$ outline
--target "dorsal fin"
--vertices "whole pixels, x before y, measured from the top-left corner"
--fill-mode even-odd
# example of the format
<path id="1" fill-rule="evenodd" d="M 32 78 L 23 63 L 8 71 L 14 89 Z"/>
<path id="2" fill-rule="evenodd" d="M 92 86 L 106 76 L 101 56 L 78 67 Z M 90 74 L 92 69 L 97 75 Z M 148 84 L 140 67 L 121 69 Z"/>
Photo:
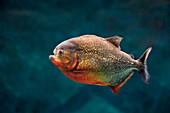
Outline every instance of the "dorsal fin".
<path id="1" fill-rule="evenodd" d="M 130 54 L 131 58 L 135 59 L 134 58 L 134 55 L 132 54 Z"/>
<path id="2" fill-rule="evenodd" d="M 105 39 L 108 41 L 120 49 L 120 46 L 119 45 L 121 41 L 123 38 L 118 36 L 115 36 L 111 37 Z"/>

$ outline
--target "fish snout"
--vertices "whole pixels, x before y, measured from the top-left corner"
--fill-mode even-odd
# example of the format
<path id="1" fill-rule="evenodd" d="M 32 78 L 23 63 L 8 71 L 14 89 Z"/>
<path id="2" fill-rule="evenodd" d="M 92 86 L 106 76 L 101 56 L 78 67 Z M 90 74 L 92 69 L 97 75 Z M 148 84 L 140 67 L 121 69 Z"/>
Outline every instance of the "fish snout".
<path id="1" fill-rule="evenodd" d="M 49 58 L 50 60 L 54 60 L 55 56 L 56 55 L 50 55 Z"/>
<path id="2" fill-rule="evenodd" d="M 57 59 L 55 55 L 50 55 L 49 58 L 50 61 L 57 66 L 59 65 L 59 61 L 57 61 Z"/>

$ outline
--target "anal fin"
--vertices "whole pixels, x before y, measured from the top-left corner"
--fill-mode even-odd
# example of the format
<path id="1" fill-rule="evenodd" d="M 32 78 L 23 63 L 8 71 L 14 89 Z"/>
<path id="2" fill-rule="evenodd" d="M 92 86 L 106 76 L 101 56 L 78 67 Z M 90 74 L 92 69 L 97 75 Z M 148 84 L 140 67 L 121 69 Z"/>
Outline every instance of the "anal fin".
<path id="1" fill-rule="evenodd" d="M 134 71 L 130 72 L 130 74 L 128 76 L 120 85 L 116 86 L 109 86 L 113 93 L 118 94 L 119 91 L 122 86 L 126 84 L 126 83 L 131 77 L 134 73 Z"/>
<path id="2" fill-rule="evenodd" d="M 117 86 L 109 86 L 112 92 L 116 94 L 118 94 L 119 90 L 120 90 L 120 86 L 119 85 Z"/>
<path id="3" fill-rule="evenodd" d="M 131 77 L 134 73 L 134 71 L 130 72 L 130 73 L 126 79 L 120 84 L 120 88 L 121 87 L 126 84 L 126 83 Z"/>

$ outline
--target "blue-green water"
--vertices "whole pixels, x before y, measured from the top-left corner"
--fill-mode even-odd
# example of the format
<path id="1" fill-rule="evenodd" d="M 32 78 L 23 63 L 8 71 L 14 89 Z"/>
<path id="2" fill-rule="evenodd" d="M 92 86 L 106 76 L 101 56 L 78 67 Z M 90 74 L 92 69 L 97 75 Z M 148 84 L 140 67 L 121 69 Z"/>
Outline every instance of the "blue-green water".
<path id="1" fill-rule="evenodd" d="M 170 35 L 170 8 L 167 0 L 91 0 L 0 0 L 0 113 L 168 113 L 170 109 Z M 148 66 L 151 77 L 150 85 L 146 85 L 141 79 L 137 71 L 126 84 L 122 87 L 118 95 L 113 94 L 109 88 L 110 87 L 104 87 L 77 83 L 69 79 L 61 73 L 59 69 L 50 62 L 48 58 L 56 45 L 65 40 L 74 37 L 79 36 L 84 34 L 95 34 L 99 36 L 106 37 L 117 35 L 124 37 L 123 41 L 121 43 L 122 50 L 126 52 L 134 55 L 136 59 L 139 58 L 146 49 L 152 45 L 153 49 L 148 59 Z"/>

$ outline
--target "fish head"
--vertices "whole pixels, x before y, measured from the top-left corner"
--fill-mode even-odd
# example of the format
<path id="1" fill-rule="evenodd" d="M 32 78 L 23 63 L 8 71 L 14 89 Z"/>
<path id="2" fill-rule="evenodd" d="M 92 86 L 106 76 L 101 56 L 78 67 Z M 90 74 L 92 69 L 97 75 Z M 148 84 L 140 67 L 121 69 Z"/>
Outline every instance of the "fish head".
<path id="1" fill-rule="evenodd" d="M 53 51 L 54 55 L 50 55 L 49 58 L 53 64 L 57 66 L 60 70 L 65 71 L 71 70 L 74 69 L 74 68 L 76 65 L 78 61 L 78 55 L 76 49 L 76 45 L 74 43 L 67 41 L 65 41 L 63 42 L 57 46 L 55 48 Z"/>

